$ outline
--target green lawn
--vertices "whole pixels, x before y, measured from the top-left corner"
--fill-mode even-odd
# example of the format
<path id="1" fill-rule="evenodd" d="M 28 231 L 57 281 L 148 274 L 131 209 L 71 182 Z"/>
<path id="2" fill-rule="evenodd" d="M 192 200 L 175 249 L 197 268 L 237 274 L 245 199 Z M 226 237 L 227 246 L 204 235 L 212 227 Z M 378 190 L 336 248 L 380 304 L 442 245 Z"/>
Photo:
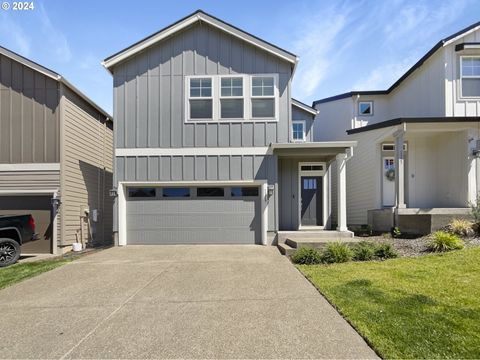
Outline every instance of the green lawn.
<path id="1" fill-rule="evenodd" d="M 417 258 L 403 258 L 379 262 L 350 263 L 312 266 L 302 265 L 297 267 L 359 332 L 383 358 L 480 358 L 480 247 L 443 254 L 430 255 Z"/>
<path id="2" fill-rule="evenodd" d="M 4 288 L 13 284 L 32 277 L 44 272 L 49 271 L 73 260 L 70 258 L 64 258 L 60 259 L 57 259 L 26 263 L 20 263 L 4 268 L 0 268 L 0 289 Z"/>

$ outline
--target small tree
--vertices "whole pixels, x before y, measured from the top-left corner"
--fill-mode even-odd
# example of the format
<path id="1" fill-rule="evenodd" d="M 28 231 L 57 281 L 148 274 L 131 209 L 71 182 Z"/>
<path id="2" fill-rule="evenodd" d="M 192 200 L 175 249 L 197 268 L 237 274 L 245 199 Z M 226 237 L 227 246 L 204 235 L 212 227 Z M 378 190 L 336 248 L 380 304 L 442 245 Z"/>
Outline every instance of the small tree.
<path id="1" fill-rule="evenodd" d="M 480 223 L 480 193 L 477 193 L 477 195 L 475 201 L 471 202 L 468 202 L 468 204 L 471 210 L 471 214 L 477 224 Z"/>

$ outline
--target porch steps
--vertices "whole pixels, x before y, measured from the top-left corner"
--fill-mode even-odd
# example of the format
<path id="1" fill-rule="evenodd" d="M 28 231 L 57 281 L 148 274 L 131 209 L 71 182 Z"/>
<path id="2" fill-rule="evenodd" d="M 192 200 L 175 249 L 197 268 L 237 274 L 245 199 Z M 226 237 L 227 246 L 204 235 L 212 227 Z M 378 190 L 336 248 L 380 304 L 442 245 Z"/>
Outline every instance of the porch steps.
<path id="1" fill-rule="evenodd" d="M 323 248 L 329 243 L 338 242 L 349 244 L 353 244 L 362 240 L 354 237 L 352 232 L 328 231 L 320 231 L 307 231 L 285 232 L 279 231 L 277 234 L 278 238 L 277 247 L 282 255 L 291 256 L 298 249 L 302 247 Z"/>
<path id="2" fill-rule="evenodd" d="M 293 247 L 286 243 L 278 243 L 277 247 L 282 255 L 288 256 L 292 256 L 295 252 L 297 249 Z"/>

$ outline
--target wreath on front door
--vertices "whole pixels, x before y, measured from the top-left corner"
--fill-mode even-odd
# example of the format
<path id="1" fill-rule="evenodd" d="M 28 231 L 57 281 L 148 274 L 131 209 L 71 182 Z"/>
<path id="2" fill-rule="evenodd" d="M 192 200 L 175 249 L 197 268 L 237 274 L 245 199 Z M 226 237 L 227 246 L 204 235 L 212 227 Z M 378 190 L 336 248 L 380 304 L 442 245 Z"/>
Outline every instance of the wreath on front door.
<path id="1" fill-rule="evenodd" d="M 395 169 L 390 169 L 385 172 L 385 176 L 388 181 L 394 181 L 395 179 Z"/>

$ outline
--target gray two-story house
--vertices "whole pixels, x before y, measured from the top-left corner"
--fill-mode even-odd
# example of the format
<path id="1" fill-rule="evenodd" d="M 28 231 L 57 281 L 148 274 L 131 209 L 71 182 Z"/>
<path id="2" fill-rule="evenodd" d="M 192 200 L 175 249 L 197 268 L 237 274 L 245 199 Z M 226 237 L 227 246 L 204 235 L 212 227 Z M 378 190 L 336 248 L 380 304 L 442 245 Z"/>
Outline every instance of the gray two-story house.
<path id="1" fill-rule="evenodd" d="M 114 231 L 119 245 L 138 244 L 266 244 L 274 242 L 279 232 L 285 231 L 337 229 L 346 232 L 345 183 L 345 163 L 351 155 L 355 142 L 312 142 L 312 130 L 316 110 L 291 98 L 291 83 L 298 61 L 297 56 L 201 11 L 197 11 L 171 25 L 104 60 L 104 65 L 114 76 L 115 158 L 114 181 L 116 194 Z M 338 181 L 332 183 L 329 179 L 332 163 L 337 163 Z M 332 203 L 338 204 L 337 225 L 331 222 Z"/>

